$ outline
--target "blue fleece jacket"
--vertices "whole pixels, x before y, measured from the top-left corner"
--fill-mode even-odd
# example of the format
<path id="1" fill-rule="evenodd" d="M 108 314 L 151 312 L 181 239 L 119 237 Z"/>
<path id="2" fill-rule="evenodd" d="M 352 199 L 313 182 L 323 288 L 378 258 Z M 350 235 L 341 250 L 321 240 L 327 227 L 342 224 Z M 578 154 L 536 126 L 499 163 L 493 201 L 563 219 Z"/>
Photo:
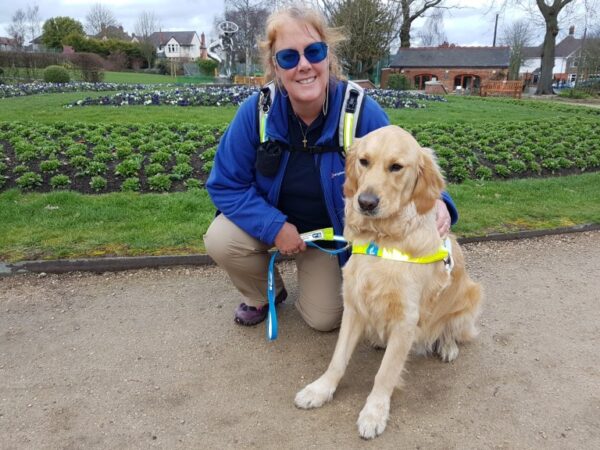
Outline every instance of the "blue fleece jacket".
<path id="1" fill-rule="evenodd" d="M 277 173 L 272 177 L 266 177 L 255 170 L 257 148 L 260 143 L 258 131 L 258 94 L 254 94 L 242 104 L 220 141 L 214 160 L 214 165 L 206 185 L 208 191 L 216 207 L 230 220 L 256 239 L 271 245 L 287 218 L 276 206 L 289 155 L 289 151 L 284 151 Z M 342 234 L 344 205 L 343 194 L 344 172 L 344 158 L 335 151 L 320 155 L 320 177 L 326 207 L 336 234 Z M 338 147 L 338 127 L 346 84 L 338 81 L 334 88 L 330 89 L 329 112 L 326 117 L 323 132 L 316 146 Z M 277 94 L 273 97 L 265 132 L 273 140 L 288 143 L 287 97 Z M 389 119 L 381 107 L 371 97 L 365 96 L 356 135 L 361 137 L 374 130 L 389 124 Z M 452 216 L 452 223 L 456 222 L 458 214 L 450 196 L 444 192 L 443 198 Z"/>

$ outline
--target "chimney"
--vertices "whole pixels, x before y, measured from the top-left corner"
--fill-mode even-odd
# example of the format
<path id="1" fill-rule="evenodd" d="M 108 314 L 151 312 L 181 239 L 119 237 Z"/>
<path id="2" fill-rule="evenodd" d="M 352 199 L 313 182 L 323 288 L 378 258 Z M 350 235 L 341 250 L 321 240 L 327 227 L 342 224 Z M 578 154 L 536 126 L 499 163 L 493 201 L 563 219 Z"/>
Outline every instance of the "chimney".
<path id="1" fill-rule="evenodd" d="M 572 36 L 574 35 L 575 30 L 575 26 L 573 25 L 572 24 L 569 28 L 569 35 Z"/>

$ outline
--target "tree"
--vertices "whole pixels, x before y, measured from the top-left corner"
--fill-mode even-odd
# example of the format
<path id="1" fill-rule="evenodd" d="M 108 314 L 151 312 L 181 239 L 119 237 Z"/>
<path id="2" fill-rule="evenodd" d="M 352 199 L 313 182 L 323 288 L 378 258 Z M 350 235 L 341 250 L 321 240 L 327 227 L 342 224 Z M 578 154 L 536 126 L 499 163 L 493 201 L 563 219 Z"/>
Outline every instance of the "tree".
<path id="1" fill-rule="evenodd" d="M 20 50 L 24 46 L 27 29 L 27 18 L 26 14 L 22 9 L 18 9 L 12 17 L 11 25 L 9 25 L 8 32 L 10 36 L 15 42 L 15 47 Z"/>
<path id="2" fill-rule="evenodd" d="M 523 62 L 524 56 L 524 47 L 530 46 L 532 41 L 532 31 L 531 24 L 525 20 L 519 20 L 508 25 L 503 29 L 501 39 L 502 44 L 510 47 L 511 50 L 509 68 L 509 80 L 515 80 L 519 79 L 520 68 Z"/>
<path id="3" fill-rule="evenodd" d="M 324 12 L 332 25 L 336 27 L 343 27 L 348 39 L 339 45 L 339 55 L 342 65 L 351 77 L 358 78 L 368 78 L 372 76 L 378 62 L 384 57 L 389 55 L 391 43 L 397 36 L 397 25 L 400 14 L 398 4 L 379 0 L 323 0 L 323 6 Z"/>
<path id="4" fill-rule="evenodd" d="M 575 0 L 539 0 L 535 0 L 545 22 L 545 34 L 542 46 L 541 63 L 541 71 L 536 91 L 536 95 L 553 94 L 552 84 L 553 82 L 553 71 L 555 59 L 556 36 L 559 34 L 559 21 L 558 16 L 564 8 Z M 549 4 L 545 3 L 548 1 L 552 3 Z"/>
<path id="5" fill-rule="evenodd" d="M 38 5 L 30 6 L 28 5 L 26 12 L 26 23 L 27 33 L 30 41 L 34 39 L 39 36 L 40 32 L 40 26 L 39 7 Z"/>
<path id="6" fill-rule="evenodd" d="M 117 26 L 117 21 L 112 11 L 100 3 L 95 3 L 86 16 L 86 29 L 89 34 L 93 35 L 97 35 L 110 26 Z"/>
<path id="7" fill-rule="evenodd" d="M 47 20 L 43 25 L 42 30 L 43 30 L 42 41 L 46 47 L 56 49 L 62 49 L 63 42 L 66 36 L 73 34 L 84 35 L 83 26 L 79 21 L 69 17 L 56 17 Z"/>
<path id="8" fill-rule="evenodd" d="M 434 8 L 427 18 L 423 27 L 418 34 L 422 46 L 435 47 L 449 41 L 444 29 L 444 9 Z"/>
<path id="9" fill-rule="evenodd" d="M 245 74 L 250 76 L 250 70 L 253 66 L 253 62 L 258 59 L 258 50 L 257 43 L 261 35 L 264 31 L 266 22 L 269 12 L 266 7 L 268 3 L 266 0 L 226 0 L 225 5 L 225 20 L 233 22 L 237 24 L 239 28 L 234 38 L 234 52 L 238 54 L 236 60 L 245 62 Z"/>
<path id="10" fill-rule="evenodd" d="M 148 67 L 151 67 L 155 56 L 156 51 L 154 43 L 150 40 L 150 36 L 160 28 L 159 24 L 154 12 L 143 11 L 138 18 L 135 27 L 135 33 L 140 45 L 140 50 L 143 56 L 147 60 Z"/>
<path id="11" fill-rule="evenodd" d="M 399 0 L 402 12 L 402 22 L 400 28 L 400 46 L 404 48 L 409 48 L 411 44 L 411 38 L 410 33 L 413 22 L 424 15 L 429 10 L 433 8 L 440 7 L 443 0 Z"/>

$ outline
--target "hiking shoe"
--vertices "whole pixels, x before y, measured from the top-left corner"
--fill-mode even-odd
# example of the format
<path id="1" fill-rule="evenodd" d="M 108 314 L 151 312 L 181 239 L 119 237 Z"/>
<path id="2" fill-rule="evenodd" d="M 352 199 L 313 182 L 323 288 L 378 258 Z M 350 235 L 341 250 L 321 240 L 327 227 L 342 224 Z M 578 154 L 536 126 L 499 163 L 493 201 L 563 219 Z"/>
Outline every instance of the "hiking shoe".
<path id="1" fill-rule="evenodd" d="M 246 326 L 252 326 L 260 323 L 267 318 L 269 306 L 266 304 L 260 308 L 249 306 L 242 302 L 235 311 L 234 319 L 236 323 Z M 280 293 L 276 296 L 275 303 L 277 305 L 284 301 L 287 297 L 287 292 L 285 288 L 283 288 Z"/>

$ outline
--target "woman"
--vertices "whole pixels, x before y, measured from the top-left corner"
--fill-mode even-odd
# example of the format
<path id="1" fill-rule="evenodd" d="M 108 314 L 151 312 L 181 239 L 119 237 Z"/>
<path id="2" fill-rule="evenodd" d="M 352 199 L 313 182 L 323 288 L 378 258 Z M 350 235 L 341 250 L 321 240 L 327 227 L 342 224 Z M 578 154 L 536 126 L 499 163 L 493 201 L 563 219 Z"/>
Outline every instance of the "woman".
<path id="1" fill-rule="evenodd" d="M 333 227 L 336 234 L 343 234 L 343 210 L 344 154 L 338 151 L 310 152 L 311 147 L 338 149 L 338 128 L 345 88 L 335 51 L 336 44 L 342 39 L 336 30 L 328 28 L 322 16 L 314 10 L 291 8 L 274 12 L 267 21 L 265 42 L 261 42 L 266 78 L 275 82 L 277 88 L 269 111 L 266 132 L 271 142 L 283 148 L 281 157 L 269 173 L 264 170 L 259 136 L 258 99 L 256 94 L 243 103 L 220 142 L 207 185 L 208 192 L 220 212 L 208 229 L 204 239 L 207 252 L 227 273 L 245 299 L 235 312 L 235 322 L 244 325 L 254 325 L 266 319 L 268 307 L 266 300 L 268 251 L 274 245 L 283 255 L 294 255 L 298 271 L 299 297 L 295 304 L 304 320 L 316 330 L 327 331 L 338 328 L 342 314 L 341 283 L 341 266 L 348 256 L 333 257 L 317 249 L 307 247 L 299 234 L 321 228 Z M 360 137 L 373 130 L 389 124 L 389 119 L 381 107 L 369 97 L 365 96 L 356 134 Z M 457 213 L 450 197 L 446 195 L 438 206 L 438 227 L 443 234 L 447 233 L 451 223 L 456 221 Z M 276 304 L 288 297 L 281 278 L 277 272 L 275 278 L 277 289 Z"/>

